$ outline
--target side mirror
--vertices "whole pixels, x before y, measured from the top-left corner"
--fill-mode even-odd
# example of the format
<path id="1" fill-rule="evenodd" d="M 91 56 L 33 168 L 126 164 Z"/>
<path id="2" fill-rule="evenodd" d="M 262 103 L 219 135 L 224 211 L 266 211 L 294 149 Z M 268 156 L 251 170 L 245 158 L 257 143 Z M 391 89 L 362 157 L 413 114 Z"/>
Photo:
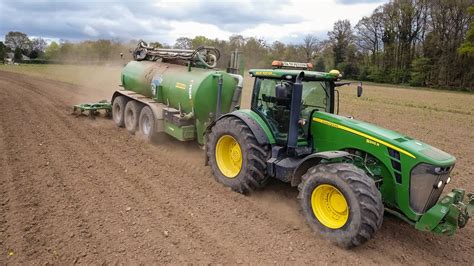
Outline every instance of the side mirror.
<path id="1" fill-rule="evenodd" d="M 361 97 L 363 92 L 362 82 L 359 82 L 358 86 L 357 87 L 357 97 Z"/>

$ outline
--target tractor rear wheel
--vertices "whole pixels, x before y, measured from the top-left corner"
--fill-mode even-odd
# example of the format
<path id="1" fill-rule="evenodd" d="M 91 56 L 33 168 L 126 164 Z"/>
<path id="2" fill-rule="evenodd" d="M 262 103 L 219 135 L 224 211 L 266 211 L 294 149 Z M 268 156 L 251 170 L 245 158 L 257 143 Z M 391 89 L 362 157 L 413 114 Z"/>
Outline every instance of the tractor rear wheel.
<path id="1" fill-rule="evenodd" d="M 372 179 L 366 175 L 364 171 L 351 164 L 345 163 L 335 163 L 333 164 L 320 164 L 309 169 L 306 174 L 302 176 L 302 181 L 298 187 L 299 191 L 299 198 L 303 213 L 312 229 L 319 233 L 338 245 L 347 248 L 358 246 L 372 238 L 382 225 L 384 208 L 382 202 L 380 193 Z"/>
<path id="2" fill-rule="evenodd" d="M 124 127 L 124 114 L 125 106 L 127 102 L 127 98 L 123 96 L 118 96 L 113 100 L 112 107 L 112 113 L 113 119 L 115 123 L 118 127 Z"/>
<path id="3" fill-rule="evenodd" d="M 270 155 L 268 145 L 261 145 L 257 142 L 256 138 L 248 126 L 241 120 L 235 117 L 227 117 L 218 121 L 209 134 L 206 145 L 209 162 L 216 180 L 235 191 L 244 194 L 264 186 L 268 180 L 266 162 Z"/>
<path id="4" fill-rule="evenodd" d="M 151 140 L 156 134 L 155 117 L 150 107 L 147 106 L 143 107 L 143 108 L 140 113 L 139 120 L 139 131 L 146 139 Z"/>
<path id="5" fill-rule="evenodd" d="M 124 114 L 124 121 L 125 127 L 128 131 L 129 133 L 134 134 L 138 128 L 138 124 L 140 112 L 142 107 L 140 103 L 134 100 L 129 100 L 131 101 L 128 101 L 125 107 Z"/>

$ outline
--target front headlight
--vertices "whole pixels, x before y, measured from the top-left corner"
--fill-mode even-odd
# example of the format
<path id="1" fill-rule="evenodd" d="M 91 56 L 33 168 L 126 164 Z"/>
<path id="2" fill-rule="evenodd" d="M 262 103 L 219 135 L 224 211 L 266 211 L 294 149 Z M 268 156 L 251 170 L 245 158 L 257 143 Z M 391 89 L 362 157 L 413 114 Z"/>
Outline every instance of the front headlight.
<path id="1" fill-rule="evenodd" d="M 441 167 L 423 163 L 419 164 L 411 170 L 410 185 L 410 207 L 416 212 L 422 214 L 436 204 L 445 186 L 450 180 L 449 174 L 453 167 Z"/>

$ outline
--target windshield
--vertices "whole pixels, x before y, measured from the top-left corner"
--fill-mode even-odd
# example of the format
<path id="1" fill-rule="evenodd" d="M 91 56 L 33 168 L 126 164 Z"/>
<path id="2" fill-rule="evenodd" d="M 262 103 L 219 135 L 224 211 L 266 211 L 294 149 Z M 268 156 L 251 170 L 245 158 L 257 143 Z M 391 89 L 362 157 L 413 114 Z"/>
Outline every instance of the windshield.
<path id="1" fill-rule="evenodd" d="M 288 132 L 290 112 L 291 106 L 290 107 L 293 84 L 291 81 L 285 80 L 257 78 L 255 85 L 254 95 L 252 103 L 252 108 L 263 115 L 268 122 L 276 136 L 285 140 Z M 303 81 L 303 86 L 302 99 L 300 113 L 300 120 L 305 121 L 304 125 L 300 127 L 300 136 L 306 136 L 308 121 L 312 112 L 316 110 L 329 112 L 330 108 L 329 104 L 330 86 L 329 82 L 323 81 Z"/>

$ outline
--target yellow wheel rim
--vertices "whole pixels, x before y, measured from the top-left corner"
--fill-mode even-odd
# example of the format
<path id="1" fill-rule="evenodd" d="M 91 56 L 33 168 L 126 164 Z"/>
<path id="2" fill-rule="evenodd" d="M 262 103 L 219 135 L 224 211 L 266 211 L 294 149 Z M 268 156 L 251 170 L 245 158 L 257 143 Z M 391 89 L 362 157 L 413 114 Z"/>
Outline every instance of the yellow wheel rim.
<path id="1" fill-rule="evenodd" d="M 329 228 L 333 229 L 337 229 L 343 227 L 346 223 L 348 219 L 349 215 L 349 208 L 346 200 L 343 194 L 335 187 L 331 185 L 327 184 L 323 184 L 318 186 L 313 190 L 311 198 L 311 204 L 314 215 L 318 219 L 320 223 Z"/>
<path id="2" fill-rule="evenodd" d="M 233 136 L 227 135 L 222 135 L 218 141 L 216 147 L 216 153 L 215 153 L 217 164 L 219 169 L 223 175 L 229 178 L 235 178 L 239 173 L 242 167 L 242 154 L 240 146 Z"/>

